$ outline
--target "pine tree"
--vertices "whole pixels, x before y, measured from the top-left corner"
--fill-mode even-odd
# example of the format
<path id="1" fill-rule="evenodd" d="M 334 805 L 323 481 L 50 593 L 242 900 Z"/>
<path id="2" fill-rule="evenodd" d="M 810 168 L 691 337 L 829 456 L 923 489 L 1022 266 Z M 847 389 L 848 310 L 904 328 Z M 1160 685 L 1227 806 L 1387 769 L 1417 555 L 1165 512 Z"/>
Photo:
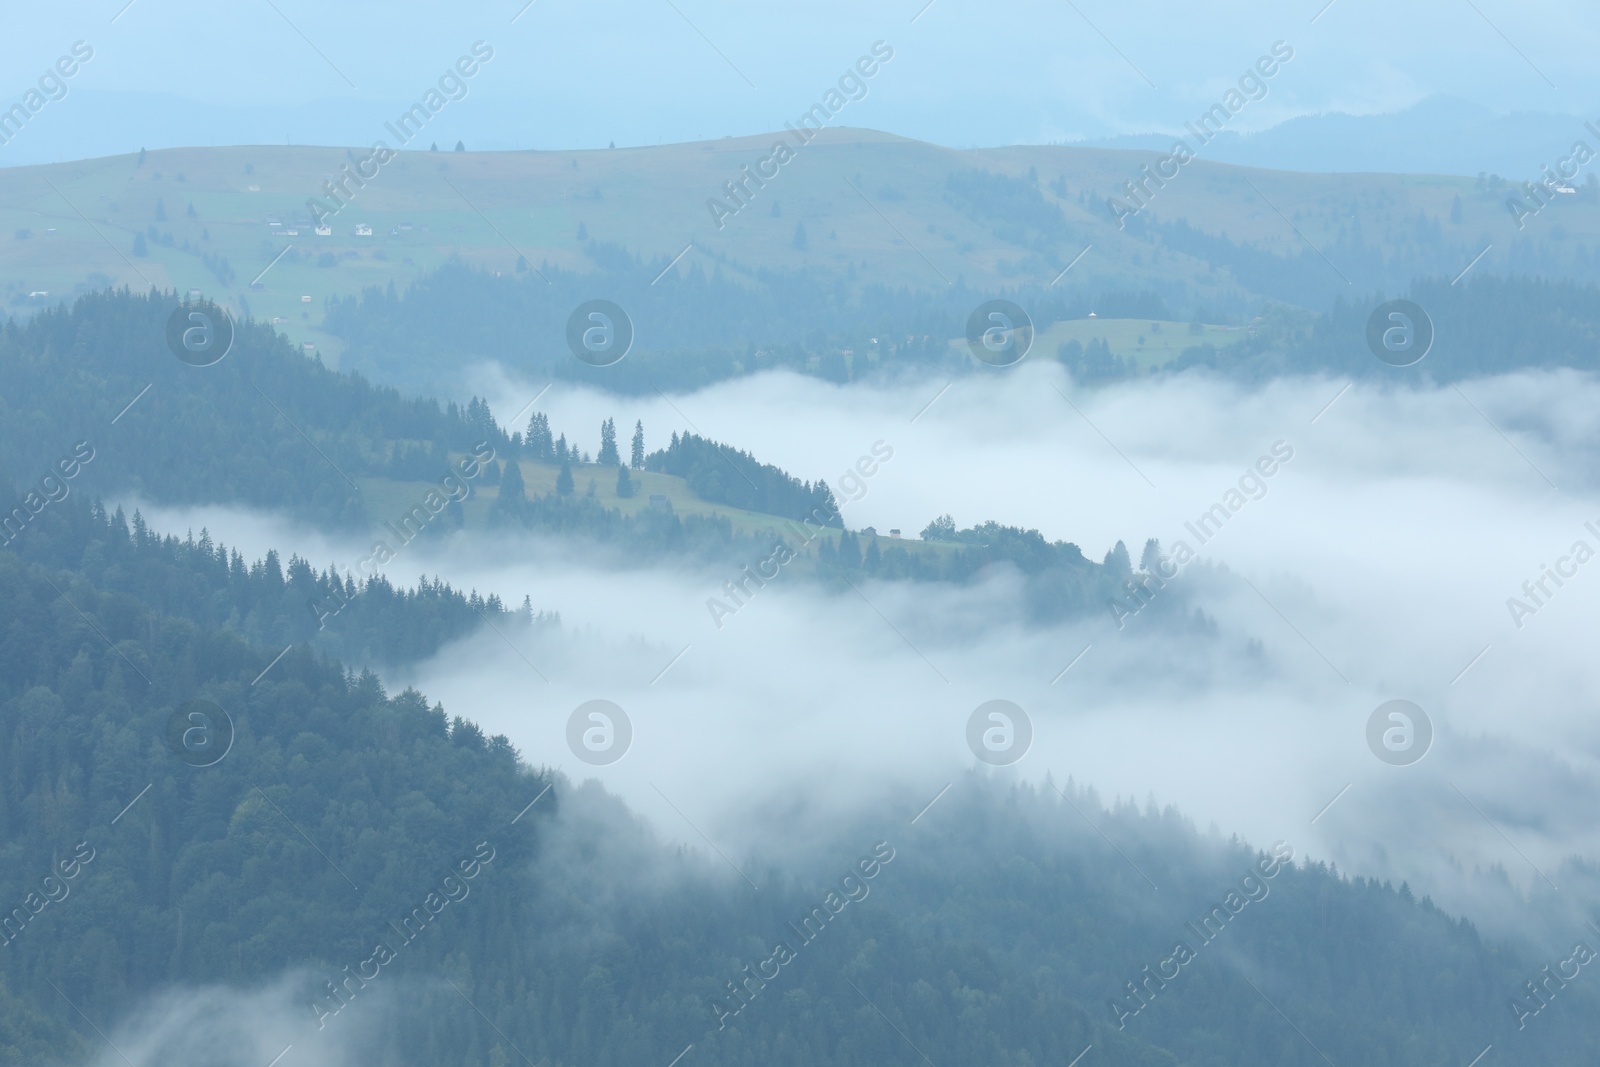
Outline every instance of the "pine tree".
<path id="1" fill-rule="evenodd" d="M 565 436 L 562 434 L 558 438 L 555 444 L 554 451 L 554 458 L 556 461 L 564 464 L 569 462 L 569 451 Z"/>
<path id="2" fill-rule="evenodd" d="M 134 256 L 143 257 L 148 255 L 148 248 L 145 236 L 141 233 L 135 234 L 131 252 Z"/>
<path id="3" fill-rule="evenodd" d="M 881 557 L 877 538 L 874 533 L 869 540 L 864 562 L 866 570 L 870 573 L 875 573 L 881 561 Z"/>
<path id="4" fill-rule="evenodd" d="M 571 496 L 574 491 L 574 483 L 570 464 L 564 456 L 556 483 L 556 492 L 562 496 Z"/>
<path id="5" fill-rule="evenodd" d="M 620 466 L 620 459 L 616 443 L 616 432 L 613 418 L 608 418 L 602 422 L 601 433 L 601 443 L 598 458 L 599 465 Z"/>
<path id="6" fill-rule="evenodd" d="M 635 470 L 641 470 L 644 466 L 645 447 L 642 420 L 637 420 L 632 440 L 630 458 L 630 466 Z"/>
<path id="7" fill-rule="evenodd" d="M 547 416 L 542 412 L 534 412 L 530 419 L 524 441 L 524 446 L 532 458 L 539 462 L 551 462 L 554 457 L 554 445 Z"/>
<path id="8" fill-rule="evenodd" d="M 838 548 L 840 564 L 849 569 L 859 568 L 861 561 L 859 542 L 857 535 L 849 531 L 844 531 L 840 536 Z"/>
<path id="9" fill-rule="evenodd" d="M 500 439 L 501 431 L 493 417 L 490 407 L 485 400 L 473 396 L 466 410 L 466 418 L 476 434 L 481 438 L 492 442 Z"/>
<path id="10" fill-rule="evenodd" d="M 526 501 L 525 483 L 520 470 L 520 464 L 513 460 L 508 458 L 501 481 L 499 493 L 499 499 L 503 501 L 522 503 Z"/>
<path id="11" fill-rule="evenodd" d="M 1157 573 L 1163 560 L 1158 539 L 1154 538 L 1148 538 L 1141 555 L 1140 566 L 1141 570 L 1147 573 Z"/>
<path id="12" fill-rule="evenodd" d="M 619 466 L 616 487 L 616 495 L 622 499 L 632 498 L 635 494 L 635 487 L 629 472 L 629 468 L 625 466 Z"/>

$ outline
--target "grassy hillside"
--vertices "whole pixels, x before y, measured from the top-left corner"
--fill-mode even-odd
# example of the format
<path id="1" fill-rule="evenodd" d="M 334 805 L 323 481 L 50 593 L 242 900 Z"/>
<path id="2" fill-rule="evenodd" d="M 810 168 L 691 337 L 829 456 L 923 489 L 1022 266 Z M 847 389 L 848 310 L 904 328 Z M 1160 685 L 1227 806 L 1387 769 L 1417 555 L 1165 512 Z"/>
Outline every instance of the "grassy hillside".
<path id="1" fill-rule="evenodd" d="M 594 499 L 603 507 L 634 516 L 651 508 L 650 496 L 664 496 L 673 512 L 680 516 L 720 517 L 728 520 L 736 534 L 765 539 L 783 537 L 792 547 L 801 544 L 794 531 L 800 524 L 775 516 L 708 501 L 697 495 L 682 477 L 649 471 L 629 471 L 637 492 L 630 499 L 616 496 L 616 469 L 595 464 L 582 464 L 571 467 L 576 495 L 585 495 L 591 478 L 595 486 Z M 381 524 L 404 514 L 434 486 L 429 482 L 374 477 L 358 479 L 362 499 L 374 533 L 381 533 Z M 519 463 L 528 496 L 554 494 L 559 466 L 523 459 Z M 914 527 L 908 517 L 902 539 L 892 542 L 916 556 L 945 556 L 955 550 L 952 544 L 919 541 L 918 533 L 931 516 L 917 518 Z M 469 526 L 489 523 L 490 510 L 499 493 L 498 487 L 478 485 L 470 498 L 462 503 L 466 522 Z M 839 532 L 832 530 L 822 534 L 801 555 L 813 555 L 820 540 L 836 541 Z M 887 528 L 878 532 L 888 548 L 889 533 Z"/>
<path id="2" fill-rule="evenodd" d="M 0 285 L 6 305 L 18 312 L 109 283 L 194 289 L 275 324 L 296 344 L 312 343 L 336 363 L 339 344 L 321 329 L 326 301 L 374 285 L 403 287 L 454 257 L 488 270 L 516 273 L 519 259 L 583 271 L 597 266 L 586 250 L 610 242 L 644 256 L 652 276 L 693 242 L 675 270 L 715 269 L 756 282 L 761 271 L 808 269 L 839 279 L 939 291 L 959 279 L 974 287 L 1048 286 L 1086 246 L 1093 246 L 1056 289 L 1160 291 L 1191 309 L 1233 306 L 1266 295 L 1321 308 L 1338 292 L 1356 294 L 1421 273 L 1455 274 L 1489 243 L 1495 246 L 1479 269 L 1573 275 L 1588 269 L 1600 222 L 1589 192 L 1563 197 L 1517 232 L 1505 207 L 1506 187 L 1455 177 L 1291 174 L 1192 162 L 1123 231 L 1112 222 L 1104 204 L 1156 154 L 1043 146 L 961 151 L 848 128 L 819 136 L 719 229 L 705 203 L 767 153 L 772 135 L 668 146 L 579 152 L 399 153 L 329 221 L 331 236 L 313 234 L 308 198 L 333 206 L 322 184 L 362 156 L 344 149 L 276 146 L 180 149 L 0 171 Z M 1288 290 L 1274 259 L 1244 262 L 1244 253 L 1295 259 L 1303 275 Z"/>

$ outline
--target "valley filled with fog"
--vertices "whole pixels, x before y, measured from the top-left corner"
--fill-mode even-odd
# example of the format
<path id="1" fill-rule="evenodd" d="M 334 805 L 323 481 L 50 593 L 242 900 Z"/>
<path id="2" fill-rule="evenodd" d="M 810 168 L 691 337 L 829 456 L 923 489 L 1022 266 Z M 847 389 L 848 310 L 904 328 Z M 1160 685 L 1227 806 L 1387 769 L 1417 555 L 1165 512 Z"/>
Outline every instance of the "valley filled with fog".
<path id="1" fill-rule="evenodd" d="M 557 384 L 537 401 L 555 427 L 586 445 L 604 418 L 643 423 L 652 438 L 687 429 L 742 443 L 804 477 L 827 478 L 851 526 L 916 532 L 943 510 L 965 525 L 993 518 L 1076 543 L 1097 560 L 1122 539 L 1137 562 L 1145 538 L 1187 543 L 1201 560 L 1151 596 L 1181 596 L 1206 624 L 1183 629 L 1113 608 L 1047 627 L 1028 624 L 1015 610 L 1024 575 L 1001 565 L 966 587 L 872 582 L 829 592 L 780 571 L 731 616 L 707 610 L 738 569 L 651 564 L 546 535 L 475 530 L 408 547 L 382 571 L 398 584 L 426 575 L 562 616 L 563 629 L 519 644 L 486 627 L 424 662 L 384 672 L 391 687 L 414 686 L 530 753 L 564 750 L 567 714 L 586 699 L 614 700 L 634 721 L 633 748 L 610 767 L 557 760 L 574 781 L 592 776 L 649 818 L 656 832 L 706 855 L 793 858 L 862 812 L 915 812 L 971 763 L 963 732 L 970 711 L 988 699 L 1012 699 L 1033 717 L 1034 745 L 1019 764 L 990 772 L 1004 780 L 1072 779 L 1112 798 L 1174 806 L 1191 820 L 1255 842 L 1287 840 L 1351 873 L 1401 881 L 1493 929 L 1518 926 L 1509 902 L 1593 876 L 1561 869 L 1600 846 L 1591 819 L 1600 736 L 1592 720 L 1596 596 L 1584 568 L 1531 616 L 1506 606 L 1577 540 L 1599 545 L 1585 500 L 1600 434 L 1600 382 L 1572 372 L 1510 376 L 1449 388 L 1290 377 L 1256 389 L 1198 376 L 1085 390 L 1052 368 L 1026 365 L 1003 375 L 843 389 L 778 373 L 682 395 L 622 397 Z M 227 508 L 173 509 L 128 499 L 160 531 L 200 530 L 252 557 L 273 549 L 351 572 L 370 545 L 261 513 Z M 1437 731 L 1431 752 L 1415 766 L 1388 767 L 1367 750 L 1365 724 L 1374 707 L 1396 697 L 1419 703 Z M 504 418 L 544 388 L 486 368 L 474 380 Z M 1193 524 L 1243 479 L 1244 505 L 1202 543 Z M 1277 442 L 1293 451 L 1269 479 L 1246 475 Z M 847 475 L 877 441 L 893 449 L 869 478 Z"/>
<path id="2" fill-rule="evenodd" d="M 1074 3 L 740 6 L 721 0 L 247 5 L 118 0 L 17 11 L 0 46 L 15 85 L 0 85 L 0 1047 L 6 1067 L 1581 1067 L 1600 1043 L 1600 223 L 1595 12 L 1569 0 L 1373 7 Z"/>

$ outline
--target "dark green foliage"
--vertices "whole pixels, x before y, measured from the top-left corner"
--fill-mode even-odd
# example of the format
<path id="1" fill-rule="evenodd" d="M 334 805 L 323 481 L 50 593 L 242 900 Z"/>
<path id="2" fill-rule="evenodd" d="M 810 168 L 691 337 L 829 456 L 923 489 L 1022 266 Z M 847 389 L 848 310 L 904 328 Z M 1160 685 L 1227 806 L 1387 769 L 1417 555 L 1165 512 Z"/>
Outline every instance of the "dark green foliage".
<path id="1" fill-rule="evenodd" d="M 459 387 L 452 370 L 438 360 L 439 351 L 498 361 L 531 378 L 580 381 L 608 391 L 640 395 L 659 389 L 691 389 L 731 377 L 780 367 L 844 381 L 840 352 L 856 352 L 856 375 L 905 365 L 948 373 L 970 372 L 973 360 L 947 343 L 963 333 L 967 316 L 981 302 L 1004 294 L 1027 309 L 1037 329 L 1096 310 L 1103 316 L 1170 318 L 1162 297 L 1155 294 L 1077 290 L 1070 279 L 1053 288 L 1046 279 L 1003 294 L 971 289 L 960 279 L 946 291 L 926 292 L 855 283 L 822 272 L 760 270 L 753 279 L 717 264 L 707 272 L 700 260 L 716 254 L 701 249 L 671 287 L 649 283 L 669 263 L 670 255 L 645 262 L 621 247 L 591 240 L 581 247 L 595 265 L 587 271 L 568 271 L 545 262 L 535 273 L 495 275 L 454 261 L 408 285 L 404 293 L 375 287 L 331 304 L 326 328 L 347 343 L 343 365 L 383 381 L 425 393 L 445 394 Z M 598 369 L 571 358 L 564 341 L 567 318 L 578 305 L 599 295 L 621 304 L 635 325 L 636 341 L 626 360 Z M 507 348 L 507 337 L 525 338 L 528 343 Z M 870 366 L 862 356 L 871 350 L 878 358 Z"/>
<path id="2" fill-rule="evenodd" d="M 534 412 L 530 418 L 529 426 L 525 435 L 523 447 L 529 458 L 542 463 L 552 462 L 555 457 L 555 443 L 551 433 L 547 416 L 542 412 Z"/>
<path id="3" fill-rule="evenodd" d="M 447 719 L 413 690 L 389 699 L 371 673 L 357 676 L 299 646 L 261 675 L 275 656 L 210 623 L 219 609 L 244 614 L 278 582 L 275 559 L 238 576 L 191 546 L 114 537 L 99 517 L 80 507 L 76 519 L 99 531 L 82 552 L 85 564 L 135 592 L 100 589 L 82 573 L 0 552 L 0 600 L 9 606 L 0 627 L 0 725 L 0 900 L 17 905 L 83 841 L 95 855 L 71 883 L 71 893 L 11 932 L 0 951 L 0 1053 L 9 1062 L 84 1062 L 99 1040 L 47 983 L 53 982 L 84 1014 L 109 1024 L 129 1014 L 150 991 L 170 983 L 246 983 L 278 973 L 289 960 L 334 974 L 343 963 L 362 958 L 391 921 L 408 913 L 478 841 L 490 840 L 499 856 L 474 887 L 492 898 L 530 854 L 536 825 L 553 803 L 512 827 L 511 820 L 546 783 L 522 766 L 509 743 Z M 189 767 L 166 748 L 167 722 L 174 709 L 198 697 L 225 708 L 236 730 L 231 749 L 215 767 Z M 454 936 L 480 941 L 505 912 L 491 903 L 449 916 Z M 386 628 L 427 632 L 423 601 L 393 608 Z M 38 1015 L 75 1034 L 45 1050 Z M 442 959 L 442 949 L 424 937 L 411 949 L 414 965 Z M 138 595 L 152 591 L 168 598 L 168 611 L 153 610 Z M 10 999 L 20 993 L 36 1006 L 24 1009 Z"/>
<path id="4" fill-rule="evenodd" d="M 570 461 L 564 455 L 561 460 L 561 467 L 557 477 L 556 490 L 559 495 L 565 497 L 571 496 L 575 490 Z"/>
<path id="5" fill-rule="evenodd" d="M 536 626 L 559 623 L 558 617 L 506 609 L 497 596 L 467 595 L 425 575 L 414 589 L 397 587 L 381 574 L 358 581 L 315 568 L 295 555 L 284 564 L 274 551 L 251 564 L 203 531 L 183 539 L 151 532 L 137 512 L 129 522 L 120 509 L 108 515 L 98 504 L 73 496 L 44 510 L 14 542 L 11 548 L 30 562 L 80 573 L 99 590 L 130 598 L 165 613 L 180 614 L 199 627 L 235 634 L 251 644 L 279 649 L 290 643 L 312 642 L 325 653 L 353 662 L 388 666 L 417 662 L 478 628 L 486 618 L 501 626 L 516 622 Z"/>
<path id="6" fill-rule="evenodd" d="M 621 466 L 617 467 L 616 495 L 620 498 L 625 499 L 632 498 L 635 493 L 635 487 L 628 467 Z"/>
<path id="7" fill-rule="evenodd" d="M 1362 301 L 1337 300 L 1332 310 L 1316 319 L 1308 337 L 1285 339 L 1267 334 L 1254 341 L 1220 350 L 1206 346 L 1188 350 L 1170 369 L 1205 365 L 1255 380 L 1285 373 L 1317 371 L 1385 380 L 1450 382 L 1518 370 L 1569 367 L 1593 371 L 1600 363 L 1600 288 L 1593 284 L 1473 274 L 1453 285 L 1447 277 L 1414 282 L 1405 296 L 1422 307 L 1434 323 L 1435 339 L 1431 350 L 1421 362 L 1406 368 L 1394 368 L 1378 360 L 1367 347 L 1365 332 L 1369 316 L 1387 297 L 1378 293 Z"/>
<path id="8" fill-rule="evenodd" d="M 952 517 L 947 514 L 938 517 L 931 521 L 921 533 L 921 538 L 926 541 L 952 542 L 957 540 L 957 529 Z"/>
<path id="9" fill-rule="evenodd" d="M 499 482 L 499 498 L 512 502 L 520 502 L 526 500 L 526 492 L 524 479 L 519 464 L 514 460 L 508 460 L 505 465 L 504 472 Z"/>
<path id="10" fill-rule="evenodd" d="M 1137 364 L 1112 354 L 1106 341 L 1102 339 L 1091 339 L 1086 346 L 1075 340 L 1058 345 L 1056 356 L 1067 368 L 1076 384 L 1094 384 L 1127 377 L 1138 372 Z"/>
<path id="11" fill-rule="evenodd" d="M 698 495 L 709 501 L 798 520 L 813 516 L 822 524 L 837 528 L 842 527 L 842 520 L 830 489 L 824 481 L 806 483 L 771 465 L 761 463 L 747 453 L 688 433 L 674 434 L 668 448 L 652 453 L 645 460 L 646 469 L 683 477 Z"/>
<path id="12" fill-rule="evenodd" d="M 25 324 L 0 327 L 0 364 L 6 371 L 0 394 L 0 450 L 17 479 L 29 482 L 44 474 L 79 441 L 88 441 L 97 453 L 73 487 L 138 489 L 164 504 L 231 503 L 280 508 L 298 516 L 346 526 L 363 526 L 366 517 L 356 477 L 390 474 L 396 456 L 425 449 L 429 464 L 486 440 L 503 454 L 511 443 L 477 400 L 471 420 L 452 404 L 443 411 L 435 401 L 405 400 L 394 390 L 375 388 L 359 377 L 338 374 L 296 352 L 267 326 L 242 322 L 227 358 L 207 368 L 181 363 L 165 345 L 166 320 L 178 303 L 172 296 L 136 296 L 123 291 L 87 295 L 68 309 L 47 309 Z M 447 473 L 441 463 L 425 473 L 434 480 Z M 400 466 L 420 474 L 415 458 Z M 210 304 L 199 309 L 219 316 Z"/>

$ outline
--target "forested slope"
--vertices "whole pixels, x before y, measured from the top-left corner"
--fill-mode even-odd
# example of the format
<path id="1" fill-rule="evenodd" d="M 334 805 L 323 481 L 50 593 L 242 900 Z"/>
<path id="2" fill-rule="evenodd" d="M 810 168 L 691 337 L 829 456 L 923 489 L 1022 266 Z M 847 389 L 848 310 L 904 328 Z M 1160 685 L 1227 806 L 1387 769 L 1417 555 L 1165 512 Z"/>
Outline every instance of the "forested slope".
<path id="1" fill-rule="evenodd" d="M 1293 842 L 1263 852 L 1199 835 L 1175 812 L 1111 806 L 1073 783 L 1038 790 L 971 775 L 919 817 L 927 797 L 881 797 L 800 860 L 778 839 L 764 856 L 741 857 L 748 883 L 713 859 L 665 847 L 601 792 L 533 769 L 553 754 L 522 754 L 414 691 L 388 697 L 374 678 L 297 648 L 284 658 L 209 625 L 223 602 L 249 615 L 265 563 L 226 572 L 197 548 L 123 535 L 117 519 L 82 507 L 82 557 L 32 561 L 0 549 L 0 760 L 8 769 L 0 795 L 0 891 L 12 917 L 0 955 L 8 1062 L 77 1063 L 112 1057 L 86 1019 L 116 1041 L 177 1009 L 149 997 L 170 987 L 276 991 L 282 1018 L 222 1011 L 195 1024 L 242 1057 L 265 1026 L 272 1040 L 314 1050 L 359 1035 L 357 1059 L 408 1066 L 667 1062 L 692 1043 L 694 1063 L 825 1065 L 1066 1062 L 1084 1050 L 1112 1064 L 1421 1064 L 1464 1062 L 1490 1042 L 1543 1064 L 1583 1063 L 1600 1036 L 1595 994 L 1575 982 L 1521 1033 L 1507 1004 L 1544 963 L 1482 942 L 1471 927 L 1398 890 L 1291 861 Z M 213 701 L 233 724 L 231 744 L 217 761 L 172 733 L 194 699 Z M 429 601 L 398 599 L 383 612 L 383 628 L 429 632 Z M 151 606 L 156 584 L 119 576 L 151 560 L 191 594 Z M 179 1026 L 154 1062 L 181 1062 Z M 1179 940 L 1194 957 L 1171 964 Z"/>

